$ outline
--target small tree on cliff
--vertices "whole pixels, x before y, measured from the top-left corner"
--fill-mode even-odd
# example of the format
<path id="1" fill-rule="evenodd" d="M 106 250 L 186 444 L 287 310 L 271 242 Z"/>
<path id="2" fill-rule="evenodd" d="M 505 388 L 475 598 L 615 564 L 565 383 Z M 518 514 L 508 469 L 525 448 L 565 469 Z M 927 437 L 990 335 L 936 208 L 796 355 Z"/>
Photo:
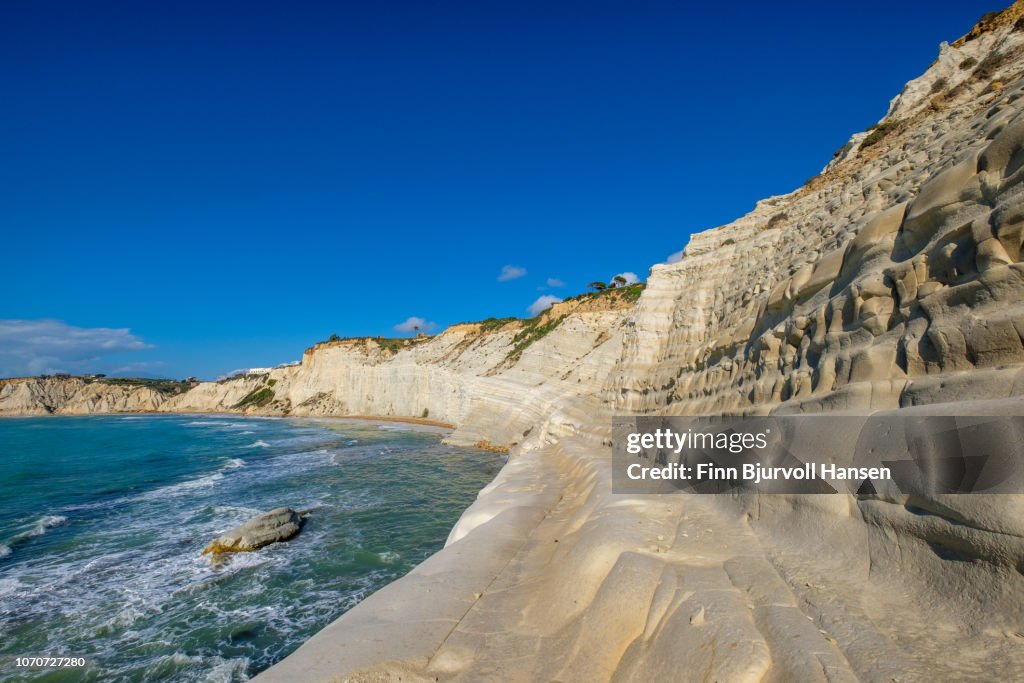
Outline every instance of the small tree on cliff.
<path id="1" fill-rule="evenodd" d="M 612 286 L 617 288 L 626 286 L 629 282 L 621 275 L 616 275 L 613 279 Z"/>
<path id="2" fill-rule="evenodd" d="M 599 281 L 595 281 L 588 284 L 588 288 L 593 289 L 597 292 L 604 291 L 607 287 L 606 283 Z"/>

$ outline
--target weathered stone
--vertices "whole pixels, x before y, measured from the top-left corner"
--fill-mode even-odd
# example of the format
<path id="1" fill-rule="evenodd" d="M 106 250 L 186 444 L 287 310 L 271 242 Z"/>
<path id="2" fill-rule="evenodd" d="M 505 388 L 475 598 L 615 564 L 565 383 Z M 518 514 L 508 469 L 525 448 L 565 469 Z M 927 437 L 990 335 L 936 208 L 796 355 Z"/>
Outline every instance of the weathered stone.
<path id="1" fill-rule="evenodd" d="M 290 508 L 282 507 L 260 515 L 223 534 L 213 541 L 203 550 L 203 554 L 215 554 L 235 552 L 247 552 L 256 550 L 270 544 L 291 539 L 301 531 L 303 520 L 299 513 Z"/>

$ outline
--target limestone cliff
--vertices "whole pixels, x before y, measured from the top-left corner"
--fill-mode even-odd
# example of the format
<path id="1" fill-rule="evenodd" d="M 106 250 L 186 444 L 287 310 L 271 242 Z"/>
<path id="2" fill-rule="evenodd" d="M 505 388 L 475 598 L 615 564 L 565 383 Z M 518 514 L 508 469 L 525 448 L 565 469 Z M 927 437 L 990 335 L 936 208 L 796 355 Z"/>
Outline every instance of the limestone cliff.
<path id="1" fill-rule="evenodd" d="M 155 410 L 165 402 L 166 395 L 150 387 L 107 383 L 100 381 L 91 381 L 75 377 L 32 377 L 30 378 L 0 379 L 0 415 L 29 415 L 110 413 L 115 412 L 146 412 Z"/>
<path id="2" fill-rule="evenodd" d="M 605 394 L 621 412 L 662 410 L 679 414 L 776 409 L 810 411 L 839 408 L 878 409 L 954 400 L 1019 395 L 1024 389 L 1022 334 L 1024 330 L 1024 267 L 1021 263 L 1024 213 L 1020 151 L 1024 142 L 1020 79 L 1024 33 L 1011 20 L 1018 11 L 1015 4 L 1006 20 L 958 46 L 945 45 L 929 72 L 908 85 L 872 133 L 855 135 L 840 161 L 798 191 L 761 202 L 753 212 L 730 225 L 694 236 L 678 264 L 655 267 L 626 338 L 626 351 Z"/>
<path id="3" fill-rule="evenodd" d="M 394 348 L 387 342 L 364 338 L 321 343 L 307 350 L 300 365 L 278 368 L 263 376 L 248 376 L 218 383 L 205 383 L 160 405 L 160 411 L 220 411 L 243 410 L 250 413 L 282 415 L 359 415 L 427 418 L 459 426 L 452 441 L 471 444 L 482 441 L 514 447 L 535 429 L 544 429 L 564 400 L 596 391 L 620 355 L 622 330 L 633 305 L 624 291 L 594 294 L 557 304 L 534 320 L 524 321 L 512 319 L 455 325 L 436 337 L 415 339 Z"/>
<path id="4" fill-rule="evenodd" d="M 802 496 L 741 494 L 712 496 L 614 496 L 610 491 L 608 424 L 613 413 L 688 414 L 765 412 L 898 411 L 941 414 L 1014 413 L 1024 410 L 1024 263 L 1024 162 L 1024 3 L 1019 2 L 952 45 L 944 45 L 928 72 L 908 84 L 873 130 L 854 135 L 820 176 L 788 195 L 764 200 L 745 218 L 693 237 L 680 263 L 655 266 L 638 307 L 622 320 L 621 349 L 610 368 L 575 396 L 561 383 L 555 401 L 524 383 L 502 420 L 535 421 L 510 461 L 453 530 L 446 549 L 340 618 L 289 658 L 263 674 L 260 680 L 629 681 L 676 680 L 778 681 L 985 680 L 1014 677 L 1024 663 L 1024 496 Z M 839 435 L 818 434 L 825 453 L 839 454 L 848 448 Z M 509 438 L 491 421 L 475 427 L 495 438 Z M 469 412 L 451 418 L 465 429 L 479 417 Z"/>

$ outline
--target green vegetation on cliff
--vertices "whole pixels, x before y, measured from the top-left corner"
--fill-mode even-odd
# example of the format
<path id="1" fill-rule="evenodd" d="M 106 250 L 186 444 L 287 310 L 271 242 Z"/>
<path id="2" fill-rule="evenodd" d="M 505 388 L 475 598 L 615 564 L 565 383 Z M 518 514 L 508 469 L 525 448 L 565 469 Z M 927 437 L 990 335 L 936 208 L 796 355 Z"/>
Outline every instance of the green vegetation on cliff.
<path id="1" fill-rule="evenodd" d="M 145 387 L 166 395 L 176 395 L 184 393 L 190 389 L 192 385 L 189 381 L 183 380 L 142 378 L 102 378 L 94 380 L 98 383 L 106 384 L 115 386 L 136 387 Z"/>
<path id="2" fill-rule="evenodd" d="M 518 320 L 518 318 L 512 317 L 497 318 L 493 317 L 489 317 L 479 323 L 481 330 L 486 332 L 495 331 L 514 321 Z"/>
<path id="3" fill-rule="evenodd" d="M 878 143 L 891 133 L 902 129 L 903 125 L 902 121 L 897 120 L 893 121 L 886 121 L 872 126 L 868 129 L 869 133 L 867 137 L 861 143 L 860 148 L 865 149 Z"/>
<path id="4" fill-rule="evenodd" d="M 523 351 L 535 342 L 542 338 L 555 329 L 564 321 L 567 316 L 550 317 L 543 323 L 544 314 L 524 321 L 522 329 L 512 338 L 513 349 L 507 354 L 507 359 L 514 361 L 520 357 Z"/>
<path id="5" fill-rule="evenodd" d="M 646 286 L 645 283 L 638 282 L 630 285 L 617 287 L 611 287 L 591 292 L 587 292 L 565 299 L 567 301 L 606 300 L 612 301 L 619 300 L 632 303 L 638 300 Z"/>
<path id="6" fill-rule="evenodd" d="M 248 407 L 262 407 L 270 403 L 274 398 L 274 391 L 268 386 L 264 386 L 254 390 L 241 399 L 233 408 L 240 409 Z"/>

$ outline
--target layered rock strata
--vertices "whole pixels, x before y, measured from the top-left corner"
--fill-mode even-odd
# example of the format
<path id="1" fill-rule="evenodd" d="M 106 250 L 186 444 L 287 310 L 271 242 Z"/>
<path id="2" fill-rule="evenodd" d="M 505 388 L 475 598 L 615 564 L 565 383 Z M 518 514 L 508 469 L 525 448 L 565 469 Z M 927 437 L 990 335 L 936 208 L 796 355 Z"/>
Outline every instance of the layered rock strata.
<path id="1" fill-rule="evenodd" d="M 727 680 L 731 681 L 982 680 L 1014 676 L 1024 660 L 1024 496 L 805 495 L 619 496 L 611 495 L 607 422 L 614 413 L 667 414 L 843 412 L 910 414 L 1020 414 L 1024 407 L 1024 268 L 1022 264 L 1024 111 L 1019 3 L 954 44 L 942 46 L 938 61 L 894 100 L 879 127 L 853 137 L 821 175 L 791 194 L 762 201 L 749 216 L 692 238 L 680 263 L 655 267 L 636 309 L 624 322 L 622 350 L 599 390 L 544 405 L 553 413 L 514 450 L 509 464 L 463 516 L 444 551 L 351 611 L 259 680 L 568 681 Z M 817 435 L 824 451 L 839 461 L 852 445 L 828 433 Z"/>

